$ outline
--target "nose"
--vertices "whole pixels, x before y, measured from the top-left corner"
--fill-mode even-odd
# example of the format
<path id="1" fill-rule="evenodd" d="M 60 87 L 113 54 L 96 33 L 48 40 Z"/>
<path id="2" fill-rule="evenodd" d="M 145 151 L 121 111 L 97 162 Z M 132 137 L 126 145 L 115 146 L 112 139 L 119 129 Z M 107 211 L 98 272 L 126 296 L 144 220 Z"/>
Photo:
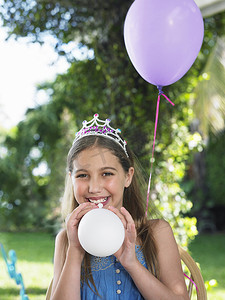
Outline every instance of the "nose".
<path id="1" fill-rule="evenodd" d="M 100 193 L 102 189 L 102 186 L 100 181 L 99 178 L 91 178 L 91 180 L 89 182 L 89 193 L 96 194 L 96 193 Z"/>

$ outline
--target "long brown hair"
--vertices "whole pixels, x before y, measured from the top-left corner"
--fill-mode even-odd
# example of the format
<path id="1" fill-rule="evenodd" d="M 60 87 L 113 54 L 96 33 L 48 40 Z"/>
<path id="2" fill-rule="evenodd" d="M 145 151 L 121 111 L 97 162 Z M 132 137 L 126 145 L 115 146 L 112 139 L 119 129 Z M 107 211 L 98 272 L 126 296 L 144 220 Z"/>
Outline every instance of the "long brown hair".
<path id="1" fill-rule="evenodd" d="M 159 277 L 159 268 L 157 260 L 157 251 L 154 239 L 149 220 L 145 217 L 145 207 L 146 183 L 142 174 L 140 174 L 136 158 L 134 158 L 134 155 L 131 150 L 127 146 L 128 157 L 120 145 L 111 139 L 100 136 L 86 136 L 77 141 L 73 145 L 68 153 L 67 164 L 67 171 L 73 173 L 73 162 L 81 151 L 93 147 L 98 147 L 101 149 L 109 149 L 118 159 L 126 174 L 130 167 L 134 167 L 135 170 L 133 178 L 130 186 L 124 189 L 123 202 L 123 206 L 129 211 L 133 218 L 136 226 L 138 239 L 141 244 L 143 253 L 149 270 L 154 276 Z M 78 204 L 74 196 L 71 177 L 67 175 L 66 179 L 65 190 L 62 203 L 62 215 L 63 219 L 76 208 Z M 82 277 L 82 282 L 86 281 L 89 286 L 89 281 L 95 286 L 91 272 L 90 263 L 90 256 L 86 253 L 84 259 Z M 68 241 L 65 235 L 65 247 L 64 256 L 68 245 Z M 103 150 L 99 155 L 104 155 Z M 152 208 L 151 212 L 153 212 Z M 97 293 L 96 287 L 95 289 Z"/>

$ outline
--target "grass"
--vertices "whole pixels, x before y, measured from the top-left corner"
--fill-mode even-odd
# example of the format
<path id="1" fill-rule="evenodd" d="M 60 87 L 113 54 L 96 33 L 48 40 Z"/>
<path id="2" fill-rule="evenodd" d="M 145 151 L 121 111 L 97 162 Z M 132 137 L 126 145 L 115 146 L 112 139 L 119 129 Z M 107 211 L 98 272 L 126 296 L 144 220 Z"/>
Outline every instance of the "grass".
<path id="1" fill-rule="evenodd" d="M 18 260 L 16 265 L 17 271 L 22 273 L 27 295 L 28 295 L 30 300 L 45 300 L 45 294 L 53 273 L 53 267 L 52 263 L 54 250 L 54 240 L 49 234 L 43 233 L 0 233 L 0 241 L 4 246 L 7 253 L 11 249 L 15 249 Z M 193 258 L 200 263 L 202 274 L 205 281 L 209 281 L 213 279 L 217 281 L 218 285 L 208 290 L 208 300 L 225 300 L 225 234 L 217 234 L 215 235 L 203 235 L 197 236 L 195 240 L 189 245 L 189 249 Z M 0 300 L 20 300 L 19 292 L 20 290 L 14 281 L 8 275 L 5 264 L 0 253 Z"/>
<path id="2" fill-rule="evenodd" d="M 53 265 L 52 263 L 54 251 L 54 239 L 49 235 L 45 233 L 0 233 L 0 241 L 4 246 L 7 253 L 11 249 L 15 249 L 18 260 L 16 264 L 16 271 L 22 273 L 23 279 L 27 294 L 30 300 L 44 300 L 46 291 L 53 274 Z M 0 300 L 20 300 L 20 288 L 13 279 L 10 278 L 7 272 L 5 263 L 0 254 Z"/>
<path id="3" fill-rule="evenodd" d="M 207 284 L 208 288 L 207 292 L 208 300 L 225 300 L 225 234 L 218 234 L 212 235 L 209 234 L 205 235 L 201 235 L 197 236 L 195 240 L 189 245 L 189 249 L 193 258 L 200 264 L 201 271 L 205 282 L 210 282 L 210 280 L 215 279 L 218 285 L 210 288 L 210 284 Z"/>

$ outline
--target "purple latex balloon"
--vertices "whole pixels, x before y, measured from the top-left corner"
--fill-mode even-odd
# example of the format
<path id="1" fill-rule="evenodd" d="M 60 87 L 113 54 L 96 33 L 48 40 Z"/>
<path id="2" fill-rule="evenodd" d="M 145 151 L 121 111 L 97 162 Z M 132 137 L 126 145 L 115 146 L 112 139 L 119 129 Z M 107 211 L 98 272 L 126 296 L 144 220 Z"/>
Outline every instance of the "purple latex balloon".
<path id="1" fill-rule="evenodd" d="M 194 0 L 135 0 L 129 9 L 125 20 L 124 29 L 124 34 L 125 44 L 129 57 L 139 74 L 148 82 L 157 86 L 164 86 L 172 84 L 181 78 L 190 68 L 198 55 L 202 44 L 204 33 L 204 25 L 201 13 Z"/>

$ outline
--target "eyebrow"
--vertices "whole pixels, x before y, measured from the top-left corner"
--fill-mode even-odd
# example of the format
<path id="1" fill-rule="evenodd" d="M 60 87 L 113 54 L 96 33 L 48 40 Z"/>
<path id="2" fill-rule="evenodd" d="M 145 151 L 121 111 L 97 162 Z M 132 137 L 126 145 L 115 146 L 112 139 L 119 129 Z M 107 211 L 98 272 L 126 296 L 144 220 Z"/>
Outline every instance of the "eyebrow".
<path id="1" fill-rule="evenodd" d="M 108 169 L 112 170 L 117 171 L 117 169 L 113 167 L 103 167 L 99 169 L 102 171 L 106 170 L 110 170 Z M 79 172 L 88 172 L 88 170 L 84 169 L 79 169 L 75 171 L 75 174 Z"/>
<path id="2" fill-rule="evenodd" d="M 104 167 L 100 169 L 100 170 L 104 171 L 102 170 L 110 169 L 116 171 L 117 171 L 117 169 L 113 167 Z"/>
<path id="3" fill-rule="evenodd" d="M 74 172 L 75 174 L 79 172 L 87 172 L 87 170 L 85 169 L 79 169 Z"/>

